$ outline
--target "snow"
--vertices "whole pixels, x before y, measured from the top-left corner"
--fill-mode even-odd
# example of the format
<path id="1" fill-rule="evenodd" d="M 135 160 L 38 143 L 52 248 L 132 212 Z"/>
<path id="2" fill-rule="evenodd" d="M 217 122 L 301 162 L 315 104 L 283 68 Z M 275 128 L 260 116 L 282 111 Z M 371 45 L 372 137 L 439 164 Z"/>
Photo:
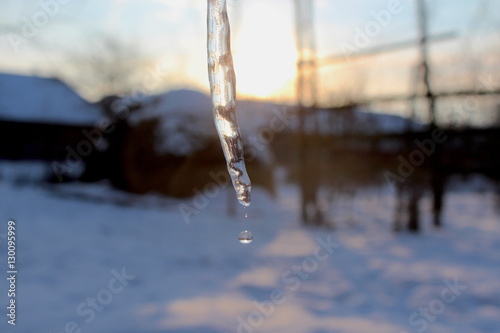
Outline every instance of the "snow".
<path id="1" fill-rule="evenodd" d="M 317 110 L 316 120 L 317 129 L 311 121 L 306 129 L 312 132 L 318 132 L 324 134 L 342 135 L 345 134 L 365 134 L 369 135 L 376 134 L 394 134 L 406 132 L 410 124 L 412 130 L 422 130 L 426 128 L 424 125 L 413 120 L 411 122 L 406 118 L 396 115 L 388 114 L 381 111 L 373 110 L 366 106 L 353 106 L 352 109 L 348 109 L 329 110 L 321 109 Z"/>
<path id="2" fill-rule="evenodd" d="M 97 104 L 91 104 L 82 98 L 63 82 L 54 78 L 46 78 L 0 73 L 0 120 L 6 120 L 24 122 L 56 124 L 71 125 L 81 125 L 90 126 L 94 125 L 102 118 L 101 109 Z"/>
<path id="3" fill-rule="evenodd" d="M 189 90 L 174 90 L 166 93 L 152 96 L 147 96 L 140 99 L 141 109 L 131 114 L 128 120 L 130 125 L 134 126 L 145 120 L 158 119 L 160 123 L 156 135 L 157 140 L 155 148 L 159 154 L 168 153 L 181 156 L 185 156 L 203 147 L 207 139 L 216 137 L 210 97 L 200 92 Z M 260 147 L 265 137 L 287 129 L 292 130 L 298 128 L 298 118 L 294 112 L 294 107 L 280 104 L 259 101 L 239 100 L 236 109 L 241 133 L 247 144 Z M 319 109 L 317 117 L 320 133 L 337 135 L 355 133 L 379 134 L 384 133 L 400 133 L 406 130 L 408 126 L 408 120 L 399 116 L 373 112 L 366 108 L 360 107 L 355 107 L 352 113 L 348 114 L 346 119 L 346 112 L 333 112 Z M 416 123 L 411 123 L 415 129 L 424 129 L 423 125 Z"/>
<path id="4" fill-rule="evenodd" d="M 145 120 L 159 119 L 160 123 L 157 134 L 158 139 L 156 149 L 157 153 L 169 153 L 182 156 L 187 155 L 202 147 L 208 138 L 216 138 L 216 132 L 214 124 L 211 101 L 209 96 L 199 92 L 185 89 L 170 91 L 161 95 L 147 96 L 140 100 L 141 108 L 138 112 L 132 113 L 128 120 L 131 125 L 136 125 Z M 237 102 L 237 113 L 239 120 L 240 130 L 243 135 L 257 132 L 258 128 L 265 125 L 267 118 L 266 114 L 271 114 L 274 104 L 246 101 Z"/>
<path id="5" fill-rule="evenodd" d="M 39 161 L 6 161 L 4 160 L 0 162 L 0 179 L 4 179 L 12 181 L 16 183 L 27 183 L 40 182 L 46 180 L 51 175 L 52 170 L 47 162 Z"/>
<path id="6" fill-rule="evenodd" d="M 141 110 L 132 114 L 128 120 L 131 125 L 136 125 L 145 120 L 158 119 L 159 123 L 156 134 L 157 142 L 156 140 L 155 151 L 161 154 L 169 153 L 181 156 L 187 155 L 203 147 L 207 139 L 215 136 L 215 132 L 211 108 L 211 103 L 209 97 L 199 92 L 188 90 L 175 90 L 160 95 L 148 96 L 141 100 Z"/>
<path id="7" fill-rule="evenodd" d="M 421 235 L 395 234 L 389 231 L 394 205 L 394 193 L 388 188 L 360 190 L 349 197 L 340 197 L 330 213 L 336 224 L 336 230 L 303 228 L 297 222 L 297 190 L 290 185 L 281 185 L 275 202 L 256 187 L 250 208 L 238 207 L 231 187 L 210 198 L 179 200 L 152 195 L 138 196 L 114 190 L 106 183 L 53 185 L 16 184 L 5 178 L 0 181 L 0 233 L 1 261 L 5 262 L 6 220 L 16 219 L 18 235 L 18 315 L 16 328 L 7 325 L 4 313 L 0 322 L 0 332 L 65 332 L 65 328 L 74 325 L 83 332 L 134 333 L 208 333 L 216 332 L 307 333 L 338 332 L 346 333 L 401 332 L 471 333 L 500 331 L 500 234 L 499 217 L 494 208 L 495 194 L 489 186 L 457 186 L 447 197 L 444 215 L 444 230 L 430 228 L 430 197 L 425 197 L 422 203 L 424 229 Z M 179 211 L 179 204 L 189 205 L 200 212 L 187 223 Z M 236 238 L 242 229 L 251 230 L 255 238 L 250 245 L 241 245 Z M 0 298 L 5 314 L 7 283 L 4 278 L 0 282 Z M 227 216 L 228 194 L 237 208 L 236 216 Z M 123 285 L 116 281 L 116 276 L 123 273 L 129 277 Z M 92 299 L 101 300 L 94 311 L 89 303 Z M 418 313 L 420 308 L 428 312 L 427 319 Z"/>

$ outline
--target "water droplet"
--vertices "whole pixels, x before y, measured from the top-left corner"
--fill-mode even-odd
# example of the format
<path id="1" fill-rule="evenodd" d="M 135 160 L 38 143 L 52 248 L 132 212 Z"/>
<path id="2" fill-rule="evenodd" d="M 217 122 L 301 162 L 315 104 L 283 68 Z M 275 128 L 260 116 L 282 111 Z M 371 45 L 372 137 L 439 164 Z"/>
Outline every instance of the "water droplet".
<path id="1" fill-rule="evenodd" d="M 253 240 L 253 235 L 250 231 L 246 230 L 243 230 L 238 236 L 238 240 L 243 244 L 248 244 L 252 242 Z"/>
<path id="2" fill-rule="evenodd" d="M 244 216 L 246 218 L 248 218 L 248 213 L 245 213 Z"/>

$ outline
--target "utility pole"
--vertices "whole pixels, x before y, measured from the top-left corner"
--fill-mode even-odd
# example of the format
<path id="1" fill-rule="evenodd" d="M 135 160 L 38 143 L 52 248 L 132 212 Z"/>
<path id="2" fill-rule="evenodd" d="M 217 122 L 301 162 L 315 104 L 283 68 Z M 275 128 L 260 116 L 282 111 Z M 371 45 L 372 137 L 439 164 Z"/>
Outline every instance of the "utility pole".
<path id="1" fill-rule="evenodd" d="M 316 85 L 317 75 L 317 61 L 316 46 L 314 34 L 314 25 L 313 0 L 295 0 L 296 30 L 296 39 L 298 56 L 297 67 L 297 94 L 299 106 L 308 108 L 312 108 L 316 106 L 317 96 L 317 89 Z"/>
<path id="2" fill-rule="evenodd" d="M 420 41 L 421 63 L 421 70 L 425 96 L 427 100 L 430 119 L 429 134 L 430 136 L 436 127 L 436 115 L 435 104 L 436 96 L 432 90 L 430 77 L 429 56 L 427 37 L 428 35 L 428 13 L 426 9 L 425 0 L 417 0 L 417 5 Z M 430 159 L 431 176 L 430 183 L 433 194 L 433 223 L 435 227 L 441 227 L 441 216 L 446 178 L 445 174 L 442 168 L 441 162 L 442 156 L 442 146 L 437 144 L 434 152 Z"/>
<path id="3" fill-rule="evenodd" d="M 299 159 L 298 163 L 299 173 L 299 182 L 301 190 L 301 210 L 302 222 L 307 225 L 319 225 L 323 224 L 323 215 L 318 200 L 319 179 L 318 162 L 319 150 L 318 152 L 317 142 L 311 142 L 310 138 L 314 136 L 316 128 L 315 123 L 315 110 L 317 102 L 317 59 L 314 29 L 313 0 L 295 0 L 296 39 L 298 56 L 297 63 L 297 97 L 299 124 L 298 133 L 298 139 Z"/>
<path id="4" fill-rule="evenodd" d="M 418 20 L 420 53 L 420 74 L 421 72 L 424 88 L 424 96 L 426 97 L 428 104 L 428 109 L 430 121 L 430 127 L 433 128 L 436 126 L 435 121 L 436 121 L 435 110 L 435 97 L 433 93 L 431 85 L 429 61 L 428 40 L 428 21 L 427 23 L 428 13 L 426 9 L 425 0 L 416 0 Z"/>

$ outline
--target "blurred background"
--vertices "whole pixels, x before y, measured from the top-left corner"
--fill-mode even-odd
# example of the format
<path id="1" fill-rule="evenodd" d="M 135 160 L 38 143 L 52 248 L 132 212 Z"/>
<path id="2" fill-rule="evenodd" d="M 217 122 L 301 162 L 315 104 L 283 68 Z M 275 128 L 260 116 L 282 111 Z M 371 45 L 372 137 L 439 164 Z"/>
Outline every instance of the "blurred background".
<path id="1" fill-rule="evenodd" d="M 4 2 L 0 20 L 0 219 L 15 219 L 19 232 L 18 327 L 0 321 L 7 331 L 88 332 L 362 332 L 493 332 L 500 328 L 500 229 L 500 56 L 500 2 L 493 0 L 452 1 L 448 0 L 227 0 L 233 56 L 237 80 L 237 110 L 253 192 L 252 206 L 240 207 L 230 184 L 212 117 L 206 61 L 206 2 L 202 0 L 105 0 L 25 0 Z M 235 237 L 245 228 L 254 232 L 255 240 L 249 245 L 239 244 Z M 0 224 L 0 254 L 6 254 L 7 224 Z M 6 306 L 8 286 L 5 280 L 0 285 L 0 303 Z"/>

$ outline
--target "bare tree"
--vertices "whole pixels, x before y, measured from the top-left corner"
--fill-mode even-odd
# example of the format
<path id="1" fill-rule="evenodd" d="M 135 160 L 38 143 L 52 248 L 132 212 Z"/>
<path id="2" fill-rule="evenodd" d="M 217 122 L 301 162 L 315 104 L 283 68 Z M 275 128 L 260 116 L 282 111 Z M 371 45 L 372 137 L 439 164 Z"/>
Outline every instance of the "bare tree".
<path id="1" fill-rule="evenodd" d="M 367 74 L 369 70 L 365 64 L 361 62 L 355 62 L 352 64 L 346 64 L 341 71 L 339 67 L 332 70 L 325 70 L 325 74 L 321 76 L 321 83 L 320 91 L 322 102 L 331 107 L 339 106 L 352 105 L 356 103 L 356 101 L 362 100 L 366 91 L 366 86 L 368 79 L 368 75 Z"/>
<path id="2" fill-rule="evenodd" d="M 143 76 L 143 71 L 152 64 L 152 59 L 142 53 L 138 44 L 134 42 L 122 40 L 114 36 L 108 35 L 100 35 L 87 38 L 80 48 L 75 51 L 68 51 L 66 57 L 68 65 L 68 72 L 69 80 L 72 81 L 82 89 L 82 93 L 88 97 L 96 100 L 106 96 L 127 94 L 141 88 Z"/>
<path id="3" fill-rule="evenodd" d="M 38 3 L 20 0 L 17 4 L 12 3 L 10 8 L 10 16 L 0 14 L 0 34 L 5 36 L 11 44 L 13 53 L 23 52 L 28 48 L 37 56 L 33 62 L 37 73 L 41 73 L 45 76 L 51 76 L 58 77 L 68 82 L 87 98 L 94 100 L 98 100 L 105 96 L 125 94 L 140 88 L 145 75 L 143 71 L 152 63 L 152 59 L 146 56 L 139 46 L 137 42 L 123 39 L 119 36 L 101 33 L 83 34 L 79 30 L 74 17 L 70 18 L 63 12 L 58 12 L 62 5 L 43 6 Z M 64 40 L 64 44 L 47 31 L 56 29 L 72 32 L 73 38 Z M 34 13 L 47 19 L 38 26 L 31 22 Z"/>

